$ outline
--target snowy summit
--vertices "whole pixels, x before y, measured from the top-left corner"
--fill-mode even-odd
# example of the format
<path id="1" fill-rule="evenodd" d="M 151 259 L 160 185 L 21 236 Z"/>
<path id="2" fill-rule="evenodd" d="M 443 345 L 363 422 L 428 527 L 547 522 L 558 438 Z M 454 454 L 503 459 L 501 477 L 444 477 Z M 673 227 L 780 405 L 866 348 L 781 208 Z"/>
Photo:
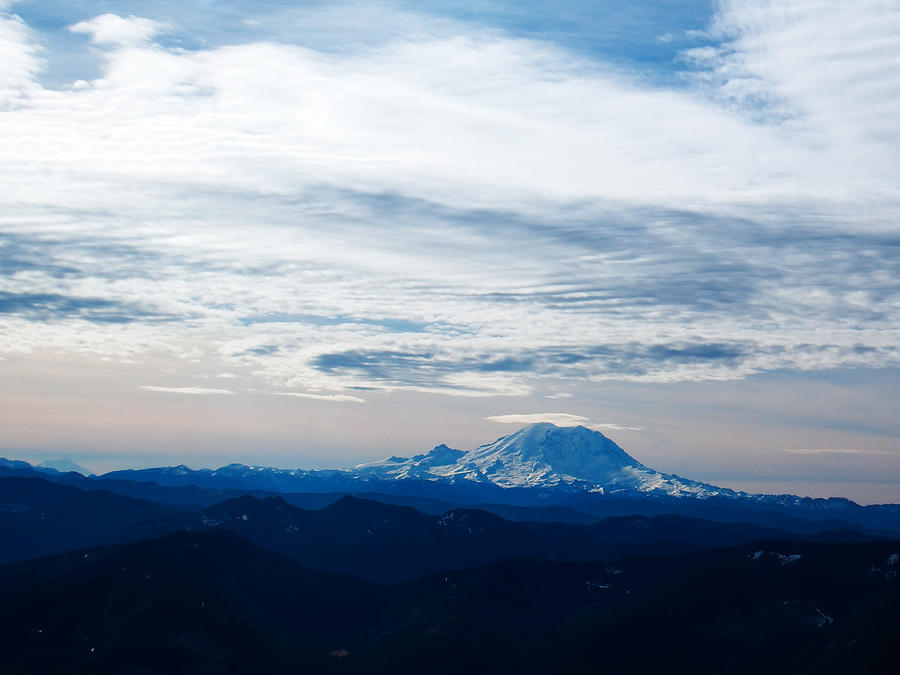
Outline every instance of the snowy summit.
<path id="1" fill-rule="evenodd" d="M 366 477 L 385 479 L 463 479 L 492 484 L 505 488 L 568 488 L 580 491 L 607 492 L 631 490 L 679 495 L 707 496 L 713 493 L 722 493 L 723 489 L 655 471 L 641 464 L 600 432 L 582 426 L 560 427 L 550 423 L 536 423 L 467 452 L 439 445 L 430 452 L 407 459 L 394 457 L 353 467 L 350 471 Z"/>

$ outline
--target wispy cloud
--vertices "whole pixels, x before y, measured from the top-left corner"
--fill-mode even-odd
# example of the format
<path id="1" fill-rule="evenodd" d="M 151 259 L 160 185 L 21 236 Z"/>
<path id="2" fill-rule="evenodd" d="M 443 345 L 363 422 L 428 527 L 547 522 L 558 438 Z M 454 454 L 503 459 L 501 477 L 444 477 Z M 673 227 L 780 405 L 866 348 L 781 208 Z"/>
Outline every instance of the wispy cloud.
<path id="1" fill-rule="evenodd" d="M 167 387 L 161 386 L 141 385 L 140 389 L 155 392 L 204 396 L 205 395 L 232 395 L 235 393 L 231 390 L 216 388 L 188 387 Z"/>
<path id="2" fill-rule="evenodd" d="M 294 392 L 275 392 L 277 395 L 317 400 L 339 402 L 343 402 L 366 403 L 366 400 L 356 396 L 340 394 L 317 394 Z"/>
<path id="3" fill-rule="evenodd" d="M 624 426 L 613 423 L 592 423 L 588 417 L 566 413 L 534 413 L 532 414 L 511 414 L 491 416 L 483 418 L 488 421 L 511 424 L 525 425 L 546 422 L 560 426 L 583 426 L 590 429 L 599 430 L 619 430 L 642 431 L 642 428 Z"/>
<path id="4" fill-rule="evenodd" d="M 645 427 L 637 427 L 625 426 L 613 423 L 591 423 L 586 425 L 588 428 L 596 430 L 602 430 L 606 429 L 611 430 L 640 431 L 645 431 Z"/>
<path id="5" fill-rule="evenodd" d="M 44 320 L 58 320 L 68 318 L 76 318 L 93 323 L 126 323 L 138 321 L 170 320 L 172 317 L 138 305 L 134 303 L 99 297 L 86 297 L 70 296 L 54 293 L 15 293 L 0 291 L 0 314 L 12 314 Z"/>
<path id="6" fill-rule="evenodd" d="M 514 414 L 498 415 L 485 417 L 485 420 L 495 422 L 511 424 L 532 424 L 536 423 L 547 422 L 561 426 L 573 426 L 582 425 L 590 420 L 582 416 L 564 413 L 536 413 L 534 414 Z"/>
<path id="7" fill-rule="evenodd" d="M 784 452 L 797 455 L 888 455 L 892 453 L 880 450 L 860 449 L 813 448 L 795 448 L 793 449 L 783 449 Z"/>

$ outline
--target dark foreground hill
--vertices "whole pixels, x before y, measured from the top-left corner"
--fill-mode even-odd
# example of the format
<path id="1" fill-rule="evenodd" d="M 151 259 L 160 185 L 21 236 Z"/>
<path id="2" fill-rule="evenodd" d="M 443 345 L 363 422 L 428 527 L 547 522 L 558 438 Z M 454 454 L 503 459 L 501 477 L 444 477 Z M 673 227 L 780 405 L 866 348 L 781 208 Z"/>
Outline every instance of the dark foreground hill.
<path id="1" fill-rule="evenodd" d="M 615 560 L 624 555 L 668 555 L 706 548 L 739 544 L 766 539 L 784 539 L 851 542 L 873 540 L 871 536 L 848 530 L 801 535 L 744 523 L 720 523 L 671 515 L 648 518 L 641 516 L 611 518 L 589 525 L 535 522 L 512 522 L 482 510 L 458 508 L 439 515 L 424 514 L 409 507 L 388 504 L 346 496 L 320 510 L 298 509 L 277 496 L 264 499 L 245 496 L 217 504 L 198 514 L 182 514 L 143 523 L 123 532 L 123 538 L 132 540 L 163 535 L 178 529 L 231 531 L 268 550 L 286 555 L 309 567 L 341 573 L 372 581 L 389 583 L 411 580 L 439 570 L 467 568 L 522 556 L 561 561 Z"/>
<path id="2" fill-rule="evenodd" d="M 0 578 L 9 590 L 0 602 L 0 639 L 3 643 L 3 672 L 166 673 L 283 672 L 283 666 L 295 662 L 317 667 L 327 662 L 332 640 L 343 642 L 373 623 L 375 589 L 363 583 L 322 572 L 309 572 L 291 560 L 266 552 L 227 532 L 201 534 L 181 533 L 128 546 L 81 551 L 2 568 Z"/>
<path id="3" fill-rule="evenodd" d="M 248 495 L 218 503 L 202 511 L 177 511 L 177 507 L 129 498 L 102 490 L 86 490 L 37 478 L 0 478 L 0 536 L 4 542 L 0 555 L 0 563 L 90 546 L 155 538 L 177 531 L 229 530 L 270 551 L 285 555 L 311 568 L 347 574 L 367 580 L 385 582 L 410 580 L 440 570 L 465 568 L 523 556 L 562 561 L 613 560 L 627 554 L 664 555 L 767 539 L 784 539 L 851 542 L 878 539 L 877 535 L 847 530 L 828 531 L 805 535 L 743 523 L 722 523 L 671 515 L 617 517 L 586 525 L 545 522 L 513 522 L 482 510 L 457 508 L 440 514 L 425 514 L 411 508 L 346 496 L 318 510 L 299 509 L 279 497 L 258 498 Z"/>
<path id="4" fill-rule="evenodd" d="M 400 585 L 380 586 L 306 569 L 292 560 L 264 551 L 229 532 L 181 533 L 136 544 L 89 550 L 0 567 L 0 641 L 4 673 L 286 673 L 309 672 L 390 673 L 659 673 L 880 673 L 893 671 L 895 641 L 900 632 L 900 587 L 897 580 L 899 542 L 828 544 L 773 542 L 664 558 L 627 558 L 619 563 L 561 563 L 522 559 L 436 575 Z"/>
<path id="5" fill-rule="evenodd" d="M 0 478 L 0 535 L 2 542 L 0 549 L 0 563 L 104 543 L 117 536 L 123 529 L 145 520 L 169 517 L 175 512 L 175 508 L 148 501 L 126 497 L 100 489 L 87 491 L 35 477 Z"/>

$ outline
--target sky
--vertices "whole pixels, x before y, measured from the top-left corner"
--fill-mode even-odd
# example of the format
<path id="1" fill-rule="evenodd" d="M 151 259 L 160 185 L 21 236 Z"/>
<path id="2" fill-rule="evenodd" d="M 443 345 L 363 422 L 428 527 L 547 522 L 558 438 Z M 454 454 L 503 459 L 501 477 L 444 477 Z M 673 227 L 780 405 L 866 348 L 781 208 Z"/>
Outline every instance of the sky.
<path id="1" fill-rule="evenodd" d="M 215 0 L 0 1 L 0 455 L 35 461 L 65 455 L 95 471 L 131 466 L 251 464 L 309 468 L 333 467 L 424 451 L 440 442 L 468 450 L 537 419 L 595 427 L 652 468 L 740 489 L 900 503 L 900 0 L 657 0 L 570 2 L 307 2 Z"/>

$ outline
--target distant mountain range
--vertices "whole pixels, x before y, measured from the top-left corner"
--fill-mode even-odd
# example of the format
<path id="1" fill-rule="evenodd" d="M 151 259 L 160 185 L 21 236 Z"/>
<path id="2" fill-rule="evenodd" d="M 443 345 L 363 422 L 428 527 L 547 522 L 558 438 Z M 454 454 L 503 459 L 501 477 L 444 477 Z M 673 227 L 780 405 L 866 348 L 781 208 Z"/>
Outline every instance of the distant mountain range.
<path id="1" fill-rule="evenodd" d="M 741 492 L 660 472 L 641 464 L 600 432 L 580 426 L 562 427 L 540 422 L 466 452 L 443 445 L 409 458 L 395 457 L 342 469 L 322 470 L 287 469 L 231 464 L 215 469 L 191 469 L 185 466 L 116 471 L 87 478 L 75 473 L 61 474 L 50 469 L 43 470 L 57 479 L 80 484 L 87 480 L 122 494 L 167 502 L 156 495 L 136 494 L 135 483 L 152 484 L 156 493 L 166 488 L 193 488 L 198 504 L 219 502 L 229 491 L 298 494 L 373 494 L 396 500 L 437 500 L 442 506 L 469 505 L 503 505 L 508 507 L 531 508 L 553 505 L 596 518 L 637 514 L 652 516 L 667 513 L 724 521 L 744 521 L 787 530 L 813 532 L 823 528 L 807 522 L 833 521 L 828 530 L 848 524 L 875 530 L 900 532 L 900 505 L 861 506 L 844 498 L 813 499 L 791 495 L 766 495 Z M 0 475 L 23 475 L 35 468 L 21 461 L 0 460 Z M 196 491 L 214 490 L 218 498 L 213 501 L 205 500 Z M 171 499 L 183 499 L 173 493 Z"/>
<path id="2" fill-rule="evenodd" d="M 41 462 L 35 467 L 39 469 L 55 471 L 61 473 L 75 472 L 87 476 L 92 475 L 92 472 L 79 465 L 70 459 L 66 458 L 53 458 Z"/>
<path id="3" fill-rule="evenodd" d="M 713 496 L 737 496 L 741 493 L 659 472 L 644 466 L 601 433 L 581 426 L 559 427 L 549 423 L 537 423 L 469 451 L 455 450 L 441 443 L 429 452 L 408 458 L 395 457 L 342 469 L 325 470 L 283 469 L 232 464 L 216 469 L 193 470 L 183 465 L 156 469 L 126 470 L 107 473 L 102 477 L 135 480 L 152 480 L 162 485 L 196 485 L 204 487 L 235 487 L 292 491 L 330 491 L 348 489 L 376 489 L 391 485 L 390 491 L 424 482 L 432 484 L 437 491 L 452 485 L 459 494 L 497 494 L 501 491 L 529 490 L 560 495 L 591 493 L 610 495 L 657 495 L 707 498 Z"/>

